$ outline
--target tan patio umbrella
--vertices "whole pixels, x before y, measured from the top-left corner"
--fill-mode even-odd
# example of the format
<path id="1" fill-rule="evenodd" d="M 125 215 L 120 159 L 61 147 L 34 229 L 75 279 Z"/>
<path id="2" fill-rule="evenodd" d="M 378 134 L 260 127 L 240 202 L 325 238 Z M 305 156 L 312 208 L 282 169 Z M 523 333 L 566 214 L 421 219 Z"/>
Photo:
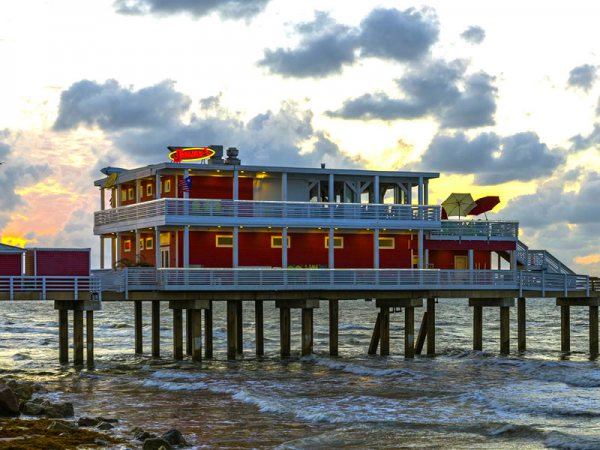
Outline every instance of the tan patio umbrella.
<path id="1" fill-rule="evenodd" d="M 446 212 L 448 217 L 453 216 L 458 216 L 459 218 L 462 216 L 466 216 L 471 210 L 477 206 L 470 193 L 452 193 L 441 205 Z"/>

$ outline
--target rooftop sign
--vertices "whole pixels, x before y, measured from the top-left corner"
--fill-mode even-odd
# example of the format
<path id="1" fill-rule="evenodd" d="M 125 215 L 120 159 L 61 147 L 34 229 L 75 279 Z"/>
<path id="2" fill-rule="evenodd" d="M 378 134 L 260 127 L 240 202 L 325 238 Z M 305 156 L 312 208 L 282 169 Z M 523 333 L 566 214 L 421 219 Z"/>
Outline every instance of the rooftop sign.
<path id="1" fill-rule="evenodd" d="M 208 147 L 175 147 L 169 146 L 168 148 L 170 151 L 169 155 L 169 159 L 176 163 L 179 163 L 183 161 L 198 161 L 207 159 L 211 157 L 215 154 L 215 151 Z"/>

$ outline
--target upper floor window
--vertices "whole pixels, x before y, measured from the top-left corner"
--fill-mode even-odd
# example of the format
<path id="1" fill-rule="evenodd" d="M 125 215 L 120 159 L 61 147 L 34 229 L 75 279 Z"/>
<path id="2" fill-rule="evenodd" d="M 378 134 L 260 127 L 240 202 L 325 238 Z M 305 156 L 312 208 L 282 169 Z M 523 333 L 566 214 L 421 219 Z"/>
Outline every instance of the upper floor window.
<path id="1" fill-rule="evenodd" d="M 282 248 L 282 236 L 271 236 L 271 248 Z M 291 240 L 290 236 L 287 236 L 287 248 L 290 248 L 291 244 Z"/>
<path id="2" fill-rule="evenodd" d="M 128 188 L 128 200 L 133 200 L 134 198 L 134 189 L 132 188 Z"/>
<path id="3" fill-rule="evenodd" d="M 217 235 L 216 238 L 216 247 L 233 247 L 233 236 L 231 235 Z"/>
<path id="4" fill-rule="evenodd" d="M 171 181 L 170 179 L 166 179 L 164 182 L 164 192 L 170 192 L 171 190 Z"/>
<path id="5" fill-rule="evenodd" d="M 334 249 L 343 249 L 344 247 L 344 238 L 339 236 L 334 236 Z M 325 248 L 329 249 L 329 236 L 325 236 Z"/>
<path id="6" fill-rule="evenodd" d="M 129 240 L 125 240 L 123 245 L 124 249 L 124 252 L 131 252 L 131 240 L 127 239 Z"/>
<path id="7" fill-rule="evenodd" d="M 379 237 L 379 248 L 382 249 L 394 249 L 395 247 L 395 241 L 394 237 Z"/>
<path id="8" fill-rule="evenodd" d="M 144 250 L 144 238 L 140 238 L 139 241 L 139 250 Z"/>
<path id="9" fill-rule="evenodd" d="M 154 243 L 154 239 L 151 237 L 147 237 L 145 241 L 146 248 L 147 250 L 151 250 L 154 248 L 153 241 Z"/>
<path id="10" fill-rule="evenodd" d="M 124 188 L 122 188 L 121 191 L 121 201 L 127 201 L 127 190 Z"/>
<path id="11" fill-rule="evenodd" d="M 153 194 L 153 187 L 150 183 L 146 185 L 146 195 L 148 196 L 152 196 Z"/>

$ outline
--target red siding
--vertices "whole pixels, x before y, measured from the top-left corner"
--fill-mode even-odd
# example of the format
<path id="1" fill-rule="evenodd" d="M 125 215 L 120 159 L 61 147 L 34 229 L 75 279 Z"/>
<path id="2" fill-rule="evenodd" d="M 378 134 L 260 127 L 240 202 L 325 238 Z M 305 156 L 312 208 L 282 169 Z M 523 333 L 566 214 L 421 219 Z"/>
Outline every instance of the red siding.
<path id="1" fill-rule="evenodd" d="M 233 178 L 226 176 L 192 176 L 192 180 L 190 192 L 190 198 L 219 199 L 233 199 Z M 240 200 L 253 200 L 253 180 L 250 178 L 238 178 L 238 196 Z M 183 197 L 183 193 L 180 193 L 180 197 Z"/>
<path id="2" fill-rule="evenodd" d="M 411 235 L 404 234 L 392 235 L 380 234 L 380 237 L 395 237 L 395 249 L 380 249 L 379 255 L 380 261 L 380 268 L 411 268 Z"/>
<path id="3" fill-rule="evenodd" d="M 313 267 L 311 266 L 328 267 L 328 250 L 324 245 L 324 239 L 327 233 L 288 233 L 291 238 L 291 245 L 288 251 L 288 266 Z"/>
<path id="4" fill-rule="evenodd" d="M 0 276 L 18 276 L 22 275 L 22 254 L 17 253 L 5 254 L 0 254 Z"/>
<path id="5" fill-rule="evenodd" d="M 90 276 L 90 250 L 64 250 L 42 249 L 34 249 L 27 252 L 35 252 L 35 260 L 36 268 L 34 273 L 38 276 Z"/>
<path id="6" fill-rule="evenodd" d="M 468 250 L 429 250 L 429 263 L 431 268 L 451 270 L 455 269 L 454 264 L 454 256 L 468 256 Z M 491 251 L 474 251 L 473 262 L 473 268 L 476 270 L 487 270 L 491 269 Z"/>
<path id="7" fill-rule="evenodd" d="M 271 248 L 271 236 L 281 236 L 281 233 L 247 232 L 239 232 L 239 246 L 238 257 L 240 266 L 256 266 L 281 267 L 282 263 L 282 248 Z"/>
<path id="8" fill-rule="evenodd" d="M 340 249 L 335 249 L 334 256 L 334 266 L 337 268 L 373 268 L 373 251 L 374 253 L 373 242 L 374 238 L 372 234 L 349 234 L 345 233 L 336 235 L 344 238 L 344 248 Z"/>

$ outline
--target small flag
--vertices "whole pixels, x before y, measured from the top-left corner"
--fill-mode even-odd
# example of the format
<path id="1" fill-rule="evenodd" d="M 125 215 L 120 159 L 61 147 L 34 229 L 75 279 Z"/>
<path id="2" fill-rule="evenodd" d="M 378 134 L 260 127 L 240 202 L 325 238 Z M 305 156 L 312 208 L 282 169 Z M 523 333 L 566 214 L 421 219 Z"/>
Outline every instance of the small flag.
<path id="1" fill-rule="evenodd" d="M 180 179 L 179 182 L 179 186 L 183 193 L 184 192 L 190 192 L 192 180 L 190 176 Z"/>

